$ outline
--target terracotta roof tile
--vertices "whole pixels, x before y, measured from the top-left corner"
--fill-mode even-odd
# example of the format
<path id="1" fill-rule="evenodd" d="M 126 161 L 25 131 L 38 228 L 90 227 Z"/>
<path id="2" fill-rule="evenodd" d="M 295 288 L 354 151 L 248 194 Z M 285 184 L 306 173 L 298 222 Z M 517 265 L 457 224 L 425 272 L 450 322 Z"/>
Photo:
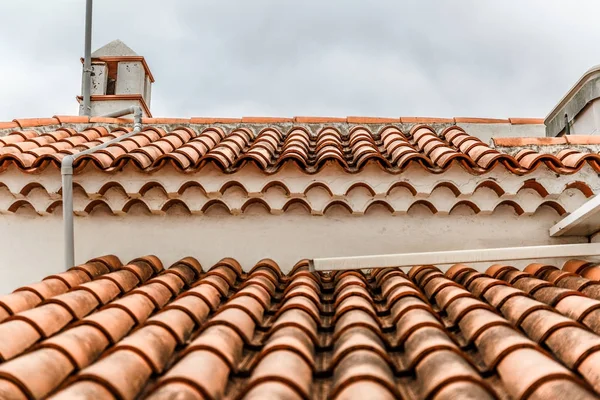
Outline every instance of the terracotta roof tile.
<path id="1" fill-rule="evenodd" d="M 241 118 L 234 118 L 204 117 L 193 117 L 189 120 L 191 124 L 210 124 L 225 123 L 223 124 L 239 123 L 241 122 Z"/>
<path id="2" fill-rule="evenodd" d="M 299 123 L 308 123 L 308 124 L 312 123 L 316 124 L 331 123 L 345 123 L 347 118 L 339 117 L 322 117 L 302 116 L 294 116 L 294 122 Z"/>
<path id="3" fill-rule="evenodd" d="M 142 118 L 142 123 L 145 124 L 189 124 L 190 119 L 182 118 Z"/>
<path id="4" fill-rule="evenodd" d="M 20 128 L 26 128 L 39 126 L 56 125 L 60 124 L 60 121 L 56 118 L 27 118 L 23 119 L 16 119 L 12 121 L 17 123 Z"/>
<path id="5" fill-rule="evenodd" d="M 368 125 L 376 120 L 363 120 L 364 124 L 355 125 L 342 119 L 298 117 L 306 124 L 319 124 L 310 129 L 306 126 L 285 127 L 270 119 L 255 119 L 245 125 L 232 127 L 224 119 L 198 120 L 191 124 L 181 124 L 185 120 L 163 119 L 152 121 L 155 125 L 146 125 L 139 134 L 91 154 L 80 157 L 75 164 L 75 171 L 80 172 L 88 165 L 106 172 L 119 172 L 127 163 L 144 172 L 152 172 L 169 165 L 182 172 L 194 172 L 211 163 L 226 172 L 234 172 L 250 162 L 269 175 L 276 172 L 290 161 L 309 173 L 316 173 L 328 163 L 338 163 L 346 172 L 357 172 L 369 164 L 377 164 L 391 173 L 400 173 L 415 164 L 433 173 L 440 173 L 458 164 L 472 174 L 481 175 L 500 165 L 516 175 L 528 174 L 543 165 L 558 174 L 572 174 L 587 165 L 600 172 L 600 155 L 573 147 L 559 149 L 549 148 L 548 153 L 525 147 L 513 156 L 488 145 L 459 127 L 451 125 L 439 132 L 427 125 L 416 124 L 408 131 L 402 131 L 398 125 L 387 123 L 377 131 Z M 130 121 L 125 119 L 93 117 L 91 123 L 96 124 L 78 132 L 72 127 L 65 126 L 49 132 L 30 130 L 16 131 L 0 138 L 0 172 L 13 165 L 25 172 L 36 173 L 48 168 L 59 168 L 62 158 L 105 142 L 131 131 Z M 572 145 L 563 138 L 497 138 L 496 146 L 507 147 L 552 144 Z M 573 137 L 568 140 L 587 145 L 597 142 L 597 138 Z M 136 202 L 128 202 L 122 211 L 126 211 Z M 164 205 L 163 212 L 175 203 L 171 202 Z M 172 130 L 166 124 L 181 125 Z M 18 208 L 22 202 L 12 205 Z"/>
<path id="6" fill-rule="evenodd" d="M 8 121 L 10 122 L 0 122 L 0 129 L 9 129 L 20 128 L 20 127 L 18 123 L 13 121 Z"/>
<path id="7" fill-rule="evenodd" d="M 510 123 L 514 125 L 529 124 L 542 124 L 544 123 L 544 119 L 538 118 L 509 118 Z"/>
<path id="8" fill-rule="evenodd" d="M 53 116 L 53 118 L 57 120 L 60 124 L 73 123 L 89 123 L 90 121 L 90 117 L 86 116 L 64 116 L 60 115 L 58 116 Z"/>
<path id="9" fill-rule="evenodd" d="M 568 135 L 564 136 L 565 139 L 567 144 L 574 145 L 596 145 L 600 144 L 600 137 L 596 136 L 580 135 Z"/>
<path id="10" fill-rule="evenodd" d="M 562 270 L 552 266 L 534 263 L 522 271 L 501 264 L 490 267 L 485 275 L 465 265 L 455 265 L 445 275 L 433 266 L 414 267 L 408 274 L 396 268 L 363 272 L 310 273 L 302 262 L 286 276 L 273 261 L 263 260 L 246 273 L 234 259 L 224 259 L 205 272 L 196 260 L 187 257 L 165 270 L 156 256 L 138 258 L 123 266 L 113 257 L 100 258 L 44 281 L 64 285 L 47 287 L 31 285 L 4 297 L 0 306 L 9 313 L 0 326 L 0 395 L 11 398 L 67 398 L 76 397 L 161 398 L 177 395 L 193 398 L 263 398 L 276 395 L 288 398 L 454 398 L 469 395 L 474 398 L 593 398 L 592 390 L 600 393 L 600 283 L 591 279 L 600 267 L 579 259 L 565 263 Z"/>
<path id="11" fill-rule="evenodd" d="M 367 116 L 329 117 L 301 116 L 292 118 L 288 117 L 262 117 L 250 116 L 241 118 L 219 117 L 166 118 L 143 118 L 143 124 L 166 124 L 170 125 L 177 124 L 185 125 L 194 124 L 237 124 L 241 123 L 256 124 L 273 124 L 293 122 L 307 124 L 345 123 L 352 124 L 393 124 L 398 123 L 413 124 L 417 123 L 432 124 L 450 124 L 461 123 L 465 124 L 474 123 L 478 124 L 485 123 L 497 123 L 517 125 L 532 124 L 543 125 L 543 119 L 529 118 L 510 118 L 506 119 L 461 117 L 449 118 L 423 117 L 375 117 Z M 77 116 L 68 116 L 58 115 L 51 118 L 35 118 L 17 119 L 7 122 L 0 122 L 0 129 L 32 127 L 41 127 L 51 125 L 94 123 L 132 123 L 129 118 L 112 118 Z"/>
<path id="12" fill-rule="evenodd" d="M 515 147 L 531 145 L 562 145 L 567 144 L 566 138 L 564 137 L 503 137 L 493 138 L 493 141 L 496 146 Z"/>
<path id="13" fill-rule="evenodd" d="M 246 123 L 253 124 L 251 123 L 262 124 L 266 124 L 294 122 L 294 118 L 274 117 L 242 117 L 241 121 L 242 123 Z"/>
<path id="14" fill-rule="evenodd" d="M 426 117 L 400 117 L 400 121 L 403 123 L 427 124 L 434 124 L 438 123 L 449 124 L 455 124 L 454 118 L 446 118 Z"/>
<path id="15" fill-rule="evenodd" d="M 483 118 L 458 117 L 455 117 L 454 119 L 455 123 L 468 123 L 487 124 L 491 124 L 504 123 L 511 122 L 510 120 L 506 119 Z"/>
<path id="16" fill-rule="evenodd" d="M 371 117 L 349 116 L 346 121 L 350 124 L 388 124 L 397 123 L 401 122 L 400 118 Z"/>

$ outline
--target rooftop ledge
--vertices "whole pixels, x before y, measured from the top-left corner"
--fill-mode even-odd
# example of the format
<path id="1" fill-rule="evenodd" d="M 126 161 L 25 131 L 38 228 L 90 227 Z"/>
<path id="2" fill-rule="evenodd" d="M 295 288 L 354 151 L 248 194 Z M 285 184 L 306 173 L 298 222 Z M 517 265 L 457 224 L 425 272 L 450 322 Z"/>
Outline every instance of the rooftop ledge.
<path id="1" fill-rule="evenodd" d="M 492 140 L 495 147 L 510 147 L 533 146 L 573 145 L 600 145 L 600 136 L 596 135 L 567 135 L 569 136 L 553 137 L 505 137 L 493 138 Z"/>
<path id="2" fill-rule="evenodd" d="M 543 120 L 536 118 L 512 118 L 502 119 L 461 117 L 445 118 L 423 117 L 363 117 L 359 116 L 337 117 L 318 117 L 308 116 L 286 117 L 259 117 L 244 117 L 240 118 L 220 117 L 165 118 L 143 118 L 143 124 L 175 124 L 179 125 L 194 124 L 280 124 L 285 123 L 308 124 L 341 123 L 354 124 L 395 124 L 399 123 L 414 124 L 444 124 L 448 125 L 479 124 L 539 125 L 543 124 Z M 132 119 L 122 118 L 88 117 L 84 116 L 58 116 L 48 118 L 24 118 L 0 123 L 0 130 L 7 129 L 19 129 L 43 126 L 82 123 L 131 124 Z"/>

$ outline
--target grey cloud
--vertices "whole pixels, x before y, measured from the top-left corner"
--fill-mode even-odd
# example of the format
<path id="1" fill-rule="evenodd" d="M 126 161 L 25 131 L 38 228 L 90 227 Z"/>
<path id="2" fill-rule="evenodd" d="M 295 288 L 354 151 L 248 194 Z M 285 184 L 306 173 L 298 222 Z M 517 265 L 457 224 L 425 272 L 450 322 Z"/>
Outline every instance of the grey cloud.
<path id="1" fill-rule="evenodd" d="M 94 49 L 118 37 L 147 59 L 155 77 L 152 110 L 155 116 L 187 117 L 191 116 L 294 115 L 319 115 L 543 117 L 586 69 L 600 62 L 600 55 L 595 51 L 600 35 L 595 19 L 600 7 L 595 1 L 432 1 L 357 1 L 347 0 L 311 1 L 134 1 L 96 0 L 94 11 Z M 83 43 L 84 1 L 37 1 L 1 2 L 0 51 L 0 120 L 76 113 L 75 97 L 79 92 Z"/>

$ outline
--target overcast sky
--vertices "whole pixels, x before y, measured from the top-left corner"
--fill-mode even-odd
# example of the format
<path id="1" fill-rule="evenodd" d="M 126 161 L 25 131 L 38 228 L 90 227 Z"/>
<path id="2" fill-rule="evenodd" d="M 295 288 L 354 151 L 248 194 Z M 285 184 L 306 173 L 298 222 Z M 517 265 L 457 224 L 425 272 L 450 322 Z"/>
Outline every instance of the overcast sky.
<path id="1" fill-rule="evenodd" d="M 343 0 L 295 1 L 271 0 L 207 1 L 191 0 L 155 1 L 97 0 L 94 5 L 93 50 L 118 37 L 145 58 L 155 78 L 151 109 L 154 116 L 169 117 L 216 116 L 351 116 L 415 116 L 544 117 L 583 73 L 600 62 L 600 2 L 564 0 L 464 1 L 359 1 Z M 21 117 L 42 117 L 77 113 L 76 95 L 80 93 L 81 65 L 78 59 L 83 56 L 85 0 L 1 0 L 0 11 L 0 121 Z"/>

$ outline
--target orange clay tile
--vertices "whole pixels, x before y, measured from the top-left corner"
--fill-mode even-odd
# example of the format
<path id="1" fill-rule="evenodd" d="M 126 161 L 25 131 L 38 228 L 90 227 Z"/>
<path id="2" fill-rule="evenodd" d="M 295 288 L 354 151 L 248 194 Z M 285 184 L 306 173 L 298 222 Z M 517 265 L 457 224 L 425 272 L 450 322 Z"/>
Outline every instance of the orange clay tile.
<path id="1" fill-rule="evenodd" d="M 89 123 L 90 121 L 90 117 L 86 116 L 64 116 L 60 115 L 58 116 L 53 116 L 53 118 L 58 120 L 60 124 L 75 123 Z"/>
<path id="2" fill-rule="evenodd" d="M 251 163 L 268 175 L 275 173 L 289 163 L 294 163 L 307 173 L 314 174 L 330 163 L 337 163 L 345 172 L 355 173 L 370 165 L 376 165 L 393 174 L 398 174 L 415 165 L 432 173 L 441 173 L 457 165 L 474 175 L 481 175 L 498 166 L 502 166 L 512 174 L 525 175 L 542 166 L 557 174 L 573 174 L 588 165 L 600 173 L 600 154 L 576 146 L 599 143 L 596 137 L 572 136 L 566 138 L 495 138 L 492 147 L 470 134 L 464 129 L 455 125 L 433 128 L 430 124 L 453 123 L 453 120 L 412 118 L 401 120 L 412 125 L 404 129 L 389 119 L 358 119 L 328 118 L 298 117 L 293 121 L 305 124 L 288 127 L 281 124 L 289 120 L 257 117 L 240 126 L 241 119 L 147 119 L 140 133 L 97 152 L 79 157 L 74 166 L 77 173 L 89 166 L 108 173 L 119 171 L 127 164 L 143 172 L 153 172 L 168 165 L 177 171 L 187 173 L 197 171 L 210 164 L 228 173 L 234 172 Z M 65 123 L 54 132 L 37 131 L 32 128 L 14 131 L 0 138 L 0 172 L 12 165 L 27 173 L 38 173 L 47 168 L 60 168 L 60 163 L 66 154 L 73 154 L 93 147 L 131 131 L 131 121 L 127 119 L 92 117 L 88 127 L 79 132 Z M 524 147 L 508 152 L 499 151 L 505 147 Z M 531 148 L 551 144 L 564 146 L 541 148 Z M 126 212 L 134 203 L 128 203 L 124 208 Z M 163 211 L 174 204 L 168 203 Z"/>
<path id="3" fill-rule="evenodd" d="M 399 123 L 401 118 L 372 117 L 349 116 L 346 121 L 350 124 L 384 124 Z"/>
<path id="4" fill-rule="evenodd" d="M 454 119 L 455 123 L 463 123 L 484 124 L 495 124 L 508 123 L 509 121 L 508 119 L 504 119 L 484 118 L 479 118 L 459 117 L 455 117 Z"/>
<path id="5" fill-rule="evenodd" d="M 190 123 L 190 119 L 180 118 L 158 118 L 154 117 L 152 118 L 142 118 L 142 123 L 145 124 L 188 124 Z"/>
<path id="6" fill-rule="evenodd" d="M 26 128 L 39 126 L 56 125 L 61 124 L 57 118 L 26 118 L 24 119 L 16 119 L 12 121 L 15 122 L 22 128 Z"/>
<path id="7" fill-rule="evenodd" d="M 427 124 L 434 124 L 438 123 L 451 124 L 455 124 L 454 118 L 447 118 L 425 117 L 400 117 L 400 122 L 404 123 Z"/>
<path id="8" fill-rule="evenodd" d="M 141 398 L 159 399 L 179 395 L 188 398 L 268 398 L 273 396 L 294 399 L 363 398 L 402 399 L 447 398 L 596 398 L 600 391 L 600 282 L 593 280 L 600 267 L 584 260 L 571 260 L 560 267 L 533 263 L 522 272 L 506 265 L 493 265 L 483 274 L 464 264 L 455 265 L 444 274 L 434 266 L 413 267 L 408 273 L 397 268 L 376 269 L 369 272 L 343 271 L 333 274 L 308 272 L 307 262 L 300 262 L 287 275 L 271 260 L 260 261 L 246 273 L 234 259 L 225 259 L 204 271 L 195 259 L 185 258 L 164 269 L 159 259 L 147 255 L 123 265 L 113 257 L 100 258 L 44 280 L 51 286 L 32 284 L 0 299 L 1 308 L 11 312 L 0 324 L 0 398 L 28 399 L 85 397 L 134 399 Z"/>
<path id="9" fill-rule="evenodd" d="M 503 137 L 501 138 L 493 138 L 494 144 L 497 146 L 511 147 L 515 147 L 531 145 L 563 145 L 568 143 L 565 137 Z"/>
<path id="10" fill-rule="evenodd" d="M 574 145 L 596 145 L 600 144 L 600 137 L 598 136 L 586 135 L 567 135 L 563 137 L 566 139 L 567 144 Z"/>
<path id="11" fill-rule="evenodd" d="M 509 118 L 510 123 L 514 125 L 536 124 L 543 124 L 544 120 L 543 119 L 535 118 Z"/>
<path id="12" fill-rule="evenodd" d="M 241 122 L 241 118 L 229 118 L 225 117 L 221 118 L 217 117 L 193 117 L 189 120 L 191 124 L 212 124 L 225 123 L 223 124 L 239 123 Z"/>
<path id="13" fill-rule="evenodd" d="M 294 118 L 274 117 L 242 117 L 241 122 L 250 124 L 254 123 L 259 124 L 264 124 L 285 123 L 294 122 Z"/>
<path id="14" fill-rule="evenodd" d="M 0 129 L 11 129 L 18 128 L 20 127 L 18 123 L 16 122 L 12 122 L 12 121 L 10 122 L 0 122 Z"/>
<path id="15" fill-rule="evenodd" d="M 315 123 L 319 124 L 324 123 L 342 123 L 346 122 L 346 118 L 338 117 L 319 117 L 301 116 L 297 116 L 295 117 L 294 118 L 294 122 L 299 123 Z"/>

